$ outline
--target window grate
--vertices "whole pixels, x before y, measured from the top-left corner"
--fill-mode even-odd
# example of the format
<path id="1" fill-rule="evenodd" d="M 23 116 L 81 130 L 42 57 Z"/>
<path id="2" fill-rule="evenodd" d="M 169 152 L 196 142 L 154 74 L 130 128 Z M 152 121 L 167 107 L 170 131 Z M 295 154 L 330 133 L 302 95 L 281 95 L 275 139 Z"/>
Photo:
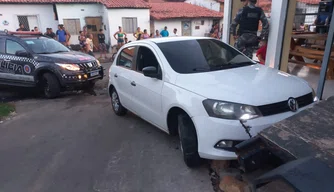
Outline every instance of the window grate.
<path id="1" fill-rule="evenodd" d="M 18 16 L 18 18 L 19 24 L 23 24 L 25 28 L 26 29 L 30 31 L 30 25 L 29 27 L 28 17 L 26 16 Z"/>

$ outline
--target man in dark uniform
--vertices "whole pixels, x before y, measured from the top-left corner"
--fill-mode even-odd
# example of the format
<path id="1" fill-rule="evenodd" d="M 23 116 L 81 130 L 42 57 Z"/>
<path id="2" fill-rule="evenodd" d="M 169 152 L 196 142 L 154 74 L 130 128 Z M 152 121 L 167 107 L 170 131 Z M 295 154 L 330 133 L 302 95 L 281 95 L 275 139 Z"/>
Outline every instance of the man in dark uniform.
<path id="1" fill-rule="evenodd" d="M 239 10 L 231 25 L 230 29 L 230 33 L 233 34 L 234 38 L 236 39 L 235 48 L 242 52 L 251 59 L 254 51 L 253 47 L 257 45 L 258 41 L 257 33 L 260 20 L 262 23 L 262 31 L 260 37 L 261 38 L 268 36 L 269 30 L 269 24 L 267 19 L 261 7 L 256 7 L 257 0 L 242 0 L 244 7 Z M 239 29 L 237 33 L 236 29 L 239 24 Z"/>

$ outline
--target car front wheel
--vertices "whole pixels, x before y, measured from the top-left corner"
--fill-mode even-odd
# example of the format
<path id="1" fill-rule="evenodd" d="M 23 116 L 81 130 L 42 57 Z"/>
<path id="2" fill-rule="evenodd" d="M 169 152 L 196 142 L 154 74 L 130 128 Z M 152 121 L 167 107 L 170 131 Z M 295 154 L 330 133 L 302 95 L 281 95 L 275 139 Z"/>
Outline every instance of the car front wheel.
<path id="1" fill-rule="evenodd" d="M 43 89 L 44 95 L 46 98 L 51 99 L 59 96 L 61 91 L 61 88 L 57 78 L 54 74 L 50 73 L 47 73 L 43 74 L 42 86 L 41 88 Z"/>
<path id="2" fill-rule="evenodd" d="M 110 94 L 111 98 L 111 102 L 113 110 L 114 111 L 116 115 L 121 116 L 122 116 L 126 115 L 127 111 L 128 110 L 124 107 L 123 107 L 121 103 L 117 92 L 115 88 L 112 88 L 111 95 Z"/>
<path id="3" fill-rule="evenodd" d="M 198 143 L 196 131 L 195 127 L 190 117 L 186 114 L 182 114 L 178 116 L 178 130 L 179 134 L 181 151 L 182 151 L 185 164 L 189 167 L 192 168 L 198 167 L 203 164 L 201 163 L 203 162 L 198 153 Z"/>

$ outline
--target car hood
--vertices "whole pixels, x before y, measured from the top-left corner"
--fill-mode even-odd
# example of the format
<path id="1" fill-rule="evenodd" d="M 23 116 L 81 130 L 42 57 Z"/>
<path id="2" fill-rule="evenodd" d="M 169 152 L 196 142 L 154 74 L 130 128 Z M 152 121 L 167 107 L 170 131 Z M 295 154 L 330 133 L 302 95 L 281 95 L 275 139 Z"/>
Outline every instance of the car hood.
<path id="1" fill-rule="evenodd" d="M 299 78 L 288 74 L 262 65 L 257 64 L 255 65 L 211 72 L 188 74 L 179 74 L 176 80 L 175 84 L 180 87 L 207 98 L 244 104 L 257 106 L 284 101 L 291 97 L 298 97 L 309 93 L 313 90 L 311 88 L 307 83 L 307 82 Z"/>
<path id="2" fill-rule="evenodd" d="M 47 62 L 66 63 L 80 63 L 89 62 L 97 59 L 89 55 L 79 52 L 73 51 L 69 51 L 71 52 L 64 52 L 48 54 L 38 54 L 34 55 L 34 57 L 37 61 L 42 62 Z"/>

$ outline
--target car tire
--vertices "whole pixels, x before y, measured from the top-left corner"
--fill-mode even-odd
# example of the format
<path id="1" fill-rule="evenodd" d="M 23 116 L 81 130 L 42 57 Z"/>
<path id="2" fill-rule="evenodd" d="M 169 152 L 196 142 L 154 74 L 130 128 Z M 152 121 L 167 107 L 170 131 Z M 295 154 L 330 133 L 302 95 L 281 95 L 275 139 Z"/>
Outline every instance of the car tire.
<path id="1" fill-rule="evenodd" d="M 45 97 L 49 99 L 55 98 L 59 96 L 61 91 L 61 88 L 57 78 L 54 74 L 49 73 L 45 73 L 44 75 L 43 73 L 43 79 L 42 86 L 43 92 Z"/>
<path id="2" fill-rule="evenodd" d="M 114 112 L 115 112 L 115 114 L 119 116 L 123 116 L 126 115 L 127 111 L 128 110 L 124 107 L 123 106 L 120 101 L 118 94 L 115 88 L 112 88 L 111 95 L 110 93 L 112 107 Z"/>
<path id="3" fill-rule="evenodd" d="M 178 129 L 180 141 L 180 147 L 183 154 L 184 161 L 187 166 L 191 168 L 195 168 L 201 166 L 203 162 L 203 161 L 200 157 L 198 151 L 198 143 L 196 131 L 195 127 L 190 117 L 186 114 L 182 114 L 178 116 Z"/>

